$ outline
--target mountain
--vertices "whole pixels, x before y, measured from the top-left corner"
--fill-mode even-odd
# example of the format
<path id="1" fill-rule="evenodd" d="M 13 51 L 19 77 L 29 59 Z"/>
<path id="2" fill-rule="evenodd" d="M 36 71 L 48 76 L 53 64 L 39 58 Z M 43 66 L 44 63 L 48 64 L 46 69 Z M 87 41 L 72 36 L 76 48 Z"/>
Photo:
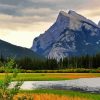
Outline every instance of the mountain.
<path id="1" fill-rule="evenodd" d="M 0 57 L 1 55 L 5 58 L 10 57 L 18 58 L 25 57 L 31 57 L 36 59 L 40 59 L 42 57 L 40 56 L 32 51 L 32 50 L 25 48 L 24 48 L 17 46 L 11 44 L 2 40 L 0 40 Z"/>
<path id="2" fill-rule="evenodd" d="M 61 10 L 56 21 L 44 34 L 42 34 L 34 39 L 32 48 L 31 48 L 33 51 L 43 55 L 46 57 L 51 58 L 56 58 L 58 60 L 67 56 L 77 56 L 89 54 L 90 55 L 94 54 L 98 52 L 100 52 L 100 27 L 90 20 L 77 13 L 74 11 L 71 10 L 67 13 Z"/>
<path id="3" fill-rule="evenodd" d="M 100 22 L 99 20 L 98 26 L 100 27 Z"/>

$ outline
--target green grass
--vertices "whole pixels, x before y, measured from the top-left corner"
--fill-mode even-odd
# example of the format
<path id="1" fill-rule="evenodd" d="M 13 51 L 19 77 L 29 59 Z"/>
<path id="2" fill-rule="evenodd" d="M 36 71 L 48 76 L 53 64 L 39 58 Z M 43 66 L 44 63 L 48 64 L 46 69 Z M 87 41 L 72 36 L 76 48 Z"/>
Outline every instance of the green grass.
<path id="1" fill-rule="evenodd" d="M 100 77 L 100 73 L 19 73 L 16 78 L 12 79 L 15 81 L 46 81 L 44 80 L 48 81 L 61 80 L 67 80 L 76 78 L 80 78 L 93 77 Z M 5 76 L 5 74 L 4 73 L 0 73 L 0 80 L 3 80 Z"/>
<path id="2" fill-rule="evenodd" d="M 78 92 L 78 91 L 64 90 L 33 90 L 29 91 L 21 91 L 18 93 L 35 93 L 39 94 L 44 93 L 51 94 L 62 95 L 66 96 L 77 97 L 88 98 L 90 100 L 100 100 L 100 94 L 86 93 Z"/>
<path id="3" fill-rule="evenodd" d="M 19 69 L 17 70 L 21 73 L 100 73 L 100 68 L 94 69 L 78 68 L 66 68 L 68 69 L 64 69 L 52 70 L 31 70 Z M 4 67 L 0 67 L 0 73 L 5 73 L 6 72 L 6 68 Z M 13 71 L 13 69 L 11 69 L 8 71 L 12 73 Z"/>
<path id="4" fill-rule="evenodd" d="M 84 77 L 88 76 L 93 77 L 100 77 L 100 73 L 19 73 L 18 75 L 14 80 L 20 81 L 18 80 L 27 81 L 31 81 L 38 80 L 36 81 L 43 80 L 45 81 L 46 80 L 50 81 L 48 80 L 63 80 L 72 79 L 80 77 L 81 77 L 85 76 Z M 20 91 L 20 93 L 46 93 L 51 94 L 64 95 L 73 97 L 76 96 L 81 97 L 88 98 L 92 100 L 100 100 L 100 95 L 98 94 L 83 93 L 75 91 L 71 91 L 65 90 L 67 91 L 63 90 L 34 90 L 30 91 Z M 5 76 L 5 75 L 4 73 L 0 73 L 0 83 L 1 83 Z M 10 73 L 9 75 L 11 75 Z"/>
<path id="5" fill-rule="evenodd" d="M 28 70 L 20 69 L 19 71 L 22 73 L 100 73 L 100 68 L 96 69 L 92 69 L 78 68 L 74 68 L 68 69 L 67 67 L 67 69 L 53 70 Z M 2 68 L 0 72 L 3 72 L 5 71 L 2 71 Z M 12 69 L 11 72 L 13 71 Z"/>
<path id="6" fill-rule="evenodd" d="M 44 81 L 42 80 L 46 81 L 45 80 L 49 81 L 58 80 L 66 80 L 69 78 L 63 78 L 65 77 L 59 78 L 59 77 L 61 74 L 56 74 L 52 73 L 54 74 L 48 73 L 19 73 L 16 78 L 12 79 L 15 81 Z M 0 75 L 0 80 L 3 80 L 5 76 L 4 72 L 3 74 L 2 72 Z M 58 77 L 56 77 L 57 75 Z M 62 75 L 63 75 L 64 74 L 62 74 Z M 56 76 L 55 77 L 55 75 L 56 75 Z"/>

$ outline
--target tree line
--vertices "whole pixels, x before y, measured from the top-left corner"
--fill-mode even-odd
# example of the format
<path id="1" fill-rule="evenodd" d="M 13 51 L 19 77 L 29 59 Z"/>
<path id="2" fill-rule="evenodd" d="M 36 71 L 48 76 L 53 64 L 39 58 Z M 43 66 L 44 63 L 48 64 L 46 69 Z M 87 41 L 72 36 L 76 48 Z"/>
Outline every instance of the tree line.
<path id="1" fill-rule="evenodd" d="M 84 68 L 88 69 L 99 68 L 100 66 L 100 53 L 95 55 L 90 56 L 88 55 L 82 56 L 78 56 L 68 57 L 61 59 L 58 61 L 55 59 L 47 59 L 43 60 L 28 58 L 30 57 L 26 57 L 19 59 L 15 59 L 15 61 L 19 68 L 27 70 L 54 70 L 58 69 L 57 70 L 61 69 L 72 68 Z M 7 59 L 4 59 L 1 54 L 0 59 L 0 65 L 1 67 L 3 63 L 7 62 Z"/>

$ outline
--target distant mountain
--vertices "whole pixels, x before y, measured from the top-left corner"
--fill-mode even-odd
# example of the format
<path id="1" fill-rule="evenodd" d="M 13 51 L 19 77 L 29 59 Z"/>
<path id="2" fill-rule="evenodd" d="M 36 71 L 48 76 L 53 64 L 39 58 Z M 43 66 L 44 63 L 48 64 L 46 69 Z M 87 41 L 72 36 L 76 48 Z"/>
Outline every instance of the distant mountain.
<path id="1" fill-rule="evenodd" d="M 39 59 L 43 58 L 39 55 L 35 53 L 31 50 L 26 48 L 24 48 L 10 44 L 10 43 L 0 40 L 0 57 L 1 55 L 6 58 L 9 57 L 17 58 L 26 57 L 30 57 L 35 59 Z"/>
<path id="2" fill-rule="evenodd" d="M 45 33 L 34 39 L 33 45 L 31 49 L 35 52 L 36 52 L 45 56 L 46 57 L 51 58 L 55 58 L 59 60 L 61 58 L 68 56 L 74 56 L 74 55 L 78 56 L 87 54 L 91 55 L 96 53 L 99 52 L 100 52 L 100 22 L 99 25 L 97 25 L 95 23 L 88 19 L 78 14 L 74 11 L 71 11 L 71 10 L 67 13 L 63 11 L 60 12 L 56 21 Z"/>

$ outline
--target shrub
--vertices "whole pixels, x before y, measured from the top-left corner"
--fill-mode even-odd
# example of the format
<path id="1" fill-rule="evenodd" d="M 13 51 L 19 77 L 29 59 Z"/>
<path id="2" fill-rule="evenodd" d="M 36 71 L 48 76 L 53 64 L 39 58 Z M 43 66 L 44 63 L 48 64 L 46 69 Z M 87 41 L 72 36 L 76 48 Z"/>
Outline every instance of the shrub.
<path id="1" fill-rule="evenodd" d="M 14 59 L 10 59 L 7 63 L 4 64 L 4 68 L 6 69 L 4 69 L 6 73 L 5 74 L 5 78 L 4 79 L 0 84 L 0 100 L 13 100 L 13 97 L 17 94 L 19 90 L 21 85 L 22 85 L 22 82 L 21 81 L 16 83 L 15 87 L 11 89 L 8 88 L 12 81 L 12 79 L 16 77 L 18 73 L 17 70 L 18 72 L 17 68 L 14 68 L 13 70 L 13 74 L 10 74 L 8 73 L 12 71 L 12 68 L 15 63 L 14 64 Z"/>

